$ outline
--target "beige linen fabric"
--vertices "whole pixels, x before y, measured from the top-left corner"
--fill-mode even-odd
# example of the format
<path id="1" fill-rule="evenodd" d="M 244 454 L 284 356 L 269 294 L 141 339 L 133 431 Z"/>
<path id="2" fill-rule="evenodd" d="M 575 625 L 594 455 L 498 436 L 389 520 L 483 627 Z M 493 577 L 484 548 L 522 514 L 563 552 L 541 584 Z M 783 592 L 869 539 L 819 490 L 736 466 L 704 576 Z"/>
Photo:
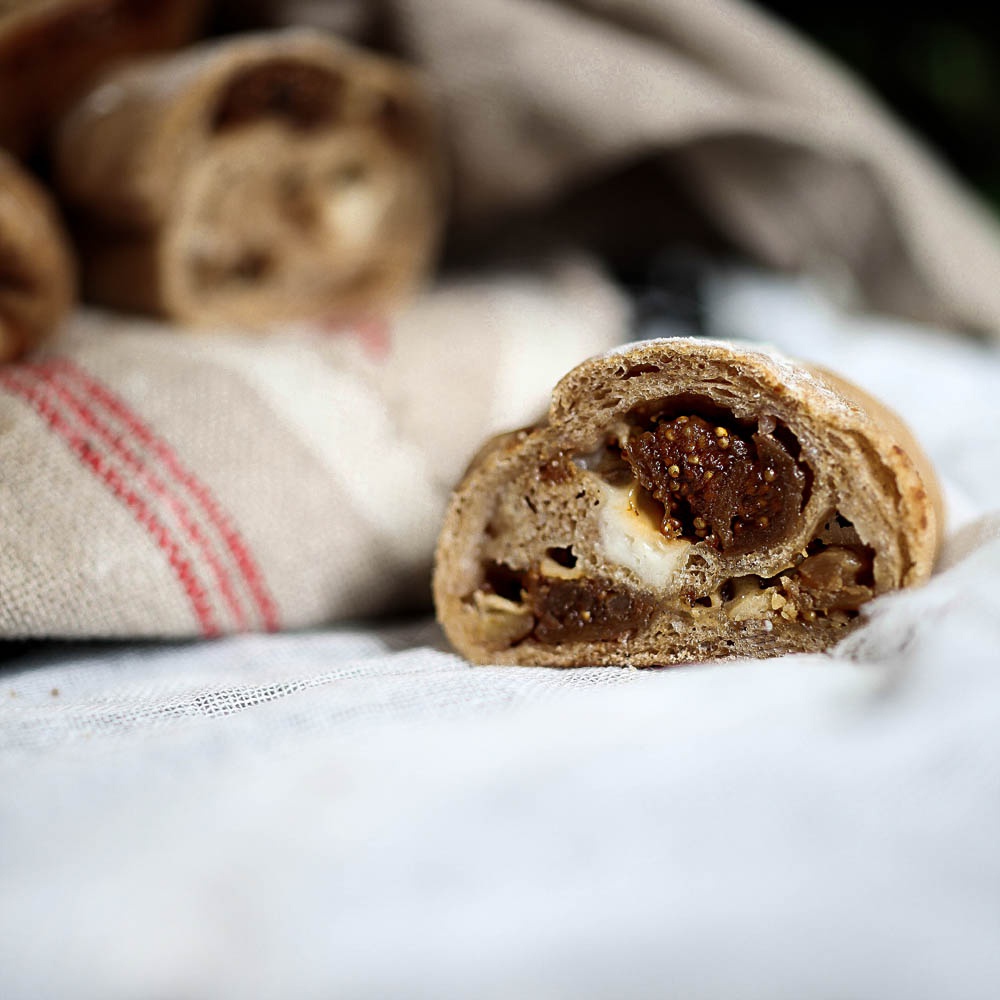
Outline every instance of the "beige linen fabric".
<path id="1" fill-rule="evenodd" d="M 0 634 L 7 636 L 192 636 L 307 626 L 335 619 L 427 605 L 432 550 L 448 493 L 484 432 L 534 419 L 544 407 L 550 384 L 576 362 L 615 343 L 624 325 L 624 303 L 597 271 L 581 261 L 565 261 L 534 277 L 518 275 L 446 284 L 418 301 L 392 324 L 343 328 L 298 327 L 264 336 L 228 332 L 185 334 L 170 326 L 81 311 L 43 357 L 0 368 L 0 551 Z"/>
<path id="2" fill-rule="evenodd" d="M 518 208 L 530 213 L 642 160 L 663 166 L 662 200 L 693 204 L 722 235 L 762 264 L 819 275 L 854 304 L 939 324 L 1000 334 L 1000 228 L 915 137 L 896 122 L 849 75 L 802 39 L 750 4 L 727 0 L 398 0 L 383 4 L 273 0 L 256 5 L 262 21 L 333 23 L 362 36 L 381 26 L 404 56 L 423 66 L 441 94 L 456 167 L 456 208 L 465 231 L 490 231 L 490 223 Z M 601 186 L 608 217 L 622 211 L 635 190 L 626 180 Z"/>

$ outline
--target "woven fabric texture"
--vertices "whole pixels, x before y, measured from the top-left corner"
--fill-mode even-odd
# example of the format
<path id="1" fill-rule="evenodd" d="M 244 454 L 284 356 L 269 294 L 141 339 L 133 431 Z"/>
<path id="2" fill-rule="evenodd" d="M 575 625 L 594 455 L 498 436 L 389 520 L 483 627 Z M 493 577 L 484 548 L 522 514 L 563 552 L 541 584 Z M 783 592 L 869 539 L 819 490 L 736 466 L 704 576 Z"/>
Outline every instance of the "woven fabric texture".
<path id="1" fill-rule="evenodd" d="M 592 265 L 567 258 L 546 273 L 484 277 L 441 285 L 390 323 L 327 330 L 305 327 L 265 335 L 228 332 L 186 334 L 169 326 L 82 311 L 42 357 L 0 368 L 0 551 L 0 635 L 8 637 L 210 637 L 237 631 L 272 631 L 429 605 L 430 561 L 447 494 L 486 434 L 531 422 L 543 413 L 552 384 L 571 366 L 618 341 L 626 328 L 624 301 Z"/>
<path id="2" fill-rule="evenodd" d="M 1000 671 L 1000 523 L 997 425 L 990 415 L 1000 392 L 1000 360 L 981 346 L 898 324 L 848 321 L 809 291 L 769 279 L 730 275 L 713 280 L 709 300 L 713 331 L 760 336 L 844 372 L 893 403 L 915 427 L 946 479 L 953 524 L 940 571 L 925 588 L 875 601 L 869 622 L 834 654 L 663 670 L 473 668 L 449 652 L 430 621 L 178 644 L 47 646 L 7 661 L 0 683 L 0 995 L 6 998 L 377 998 L 662 998 L 797 1000 L 826 997 L 988 1000 L 1000 992 Z"/>

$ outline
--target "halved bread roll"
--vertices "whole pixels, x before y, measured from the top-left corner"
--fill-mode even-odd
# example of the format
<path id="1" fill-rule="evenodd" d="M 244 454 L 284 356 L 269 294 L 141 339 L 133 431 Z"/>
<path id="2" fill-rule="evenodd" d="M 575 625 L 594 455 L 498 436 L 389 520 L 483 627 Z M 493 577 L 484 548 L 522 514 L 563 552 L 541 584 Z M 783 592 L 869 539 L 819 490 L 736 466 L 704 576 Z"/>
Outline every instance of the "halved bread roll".
<path id="1" fill-rule="evenodd" d="M 651 665 L 826 649 L 857 623 L 862 605 L 879 594 L 926 580 L 937 552 L 942 513 L 932 468 L 898 417 L 838 377 L 797 366 L 776 354 L 715 341 L 682 338 L 641 343 L 581 364 L 557 384 L 546 423 L 494 439 L 477 457 L 451 501 L 438 545 L 433 589 L 438 616 L 452 644 L 473 662 L 560 666 L 591 664 Z"/>
<path id="2" fill-rule="evenodd" d="M 116 307 L 158 313 L 187 322 L 255 323 L 321 314 L 384 312 L 410 293 L 431 264 L 443 220 L 440 157 L 430 103 L 416 75 L 400 65 L 353 48 L 317 31 L 295 30 L 207 43 L 175 55 L 143 61 L 105 78 L 64 121 L 56 140 L 58 187 L 80 218 L 85 293 L 93 300 Z"/>
<path id="3" fill-rule="evenodd" d="M 163 3 L 146 0 L 0 0 L 0 145 L 20 155 L 31 152 L 66 108 L 91 84 L 96 76 L 115 62 L 137 54 L 172 48 L 192 39 L 200 28 L 208 0 L 172 0 Z"/>
<path id="4" fill-rule="evenodd" d="M 69 310 L 75 291 L 74 263 L 56 211 L 46 191 L 11 158 L 0 152 L 0 362 L 10 361 L 34 347 L 52 331 Z"/>

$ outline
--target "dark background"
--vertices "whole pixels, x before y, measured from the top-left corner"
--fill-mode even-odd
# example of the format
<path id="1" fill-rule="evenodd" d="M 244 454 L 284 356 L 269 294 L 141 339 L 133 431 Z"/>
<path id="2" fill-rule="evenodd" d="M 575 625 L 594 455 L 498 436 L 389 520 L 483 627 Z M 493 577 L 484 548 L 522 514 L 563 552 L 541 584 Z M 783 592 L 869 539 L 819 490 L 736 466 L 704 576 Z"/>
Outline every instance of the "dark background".
<path id="1" fill-rule="evenodd" d="M 996 214 L 1000 214 L 1000 13 L 990 1 L 937 3 L 931 12 L 870 0 L 863 2 L 816 3 L 803 0 L 760 0 L 761 5 L 791 24 L 856 71 L 907 124 L 924 135 L 952 167 L 982 193 Z"/>

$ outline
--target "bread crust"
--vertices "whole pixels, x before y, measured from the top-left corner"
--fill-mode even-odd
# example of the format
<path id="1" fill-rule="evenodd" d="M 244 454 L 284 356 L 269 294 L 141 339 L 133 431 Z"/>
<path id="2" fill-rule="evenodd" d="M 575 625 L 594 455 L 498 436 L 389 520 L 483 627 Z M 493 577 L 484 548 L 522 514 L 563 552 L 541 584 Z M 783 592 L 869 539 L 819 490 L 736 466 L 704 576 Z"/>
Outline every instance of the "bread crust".
<path id="1" fill-rule="evenodd" d="M 847 549 L 871 555 L 867 597 L 922 583 L 929 577 L 940 542 L 942 501 L 932 468 L 896 414 L 838 376 L 796 365 L 775 352 L 702 339 L 675 338 L 638 343 L 583 363 L 564 377 L 554 390 L 547 421 L 537 427 L 501 436 L 481 451 L 452 497 L 439 540 L 433 582 L 438 617 L 454 647 L 473 662 L 558 666 L 590 664 L 653 665 L 826 649 L 858 622 L 856 613 L 795 612 L 796 566 L 816 551 L 843 547 L 837 537 L 850 538 Z M 785 427 L 797 443 L 799 465 L 808 471 L 809 485 L 798 516 L 784 538 L 762 550 L 731 554 L 694 539 L 674 543 L 677 566 L 652 587 L 641 564 L 616 561 L 608 553 L 624 551 L 615 539 L 608 489 L 582 460 L 635 414 L 677 399 L 692 400 L 744 423 L 764 418 Z M 484 582 L 487 564 L 534 571 L 550 552 L 572 547 L 575 567 L 559 575 L 602 579 L 604 587 L 635 595 L 654 609 L 643 625 L 609 637 L 539 641 L 537 622 L 514 595 L 496 596 Z M 737 597 L 724 598 L 736 581 Z"/>
<path id="2" fill-rule="evenodd" d="M 70 308 L 75 295 L 75 272 L 73 259 L 57 212 L 46 191 L 11 158 L 0 152 L 0 362 L 12 361 L 41 343 L 58 325 Z"/>

